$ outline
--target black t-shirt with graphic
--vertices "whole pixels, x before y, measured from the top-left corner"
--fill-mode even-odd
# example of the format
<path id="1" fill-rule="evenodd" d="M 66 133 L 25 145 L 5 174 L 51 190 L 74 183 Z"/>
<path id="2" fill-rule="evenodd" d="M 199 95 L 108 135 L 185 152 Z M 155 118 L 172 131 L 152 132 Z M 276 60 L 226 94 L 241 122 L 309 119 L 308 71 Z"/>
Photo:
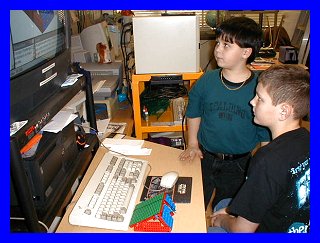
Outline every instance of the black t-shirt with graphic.
<path id="1" fill-rule="evenodd" d="M 252 159 L 248 173 L 248 177 L 245 183 L 228 208 L 232 214 L 241 216 L 252 222 L 260 224 L 256 232 L 279 232 L 298 233 L 309 232 L 310 222 L 310 134 L 305 128 L 300 128 L 281 135 L 265 146 L 260 149 Z"/>

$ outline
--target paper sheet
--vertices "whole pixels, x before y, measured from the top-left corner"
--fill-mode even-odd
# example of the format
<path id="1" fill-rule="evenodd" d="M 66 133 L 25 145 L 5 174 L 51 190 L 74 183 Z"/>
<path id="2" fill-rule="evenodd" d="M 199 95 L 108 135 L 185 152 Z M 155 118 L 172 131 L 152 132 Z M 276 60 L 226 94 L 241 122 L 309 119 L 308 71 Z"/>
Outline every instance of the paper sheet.
<path id="1" fill-rule="evenodd" d="M 60 132 L 65 127 L 78 116 L 74 114 L 73 115 L 72 111 L 60 111 L 55 115 L 49 123 L 42 128 L 42 131 L 44 131 L 56 133 Z"/>
<path id="2" fill-rule="evenodd" d="M 144 140 L 126 139 L 119 139 L 105 138 L 103 141 L 104 146 L 108 147 L 117 146 L 125 146 L 123 147 L 129 146 L 137 148 L 141 148 L 144 142 Z"/>
<path id="3" fill-rule="evenodd" d="M 123 147 L 117 146 L 119 147 L 111 147 L 110 150 L 111 151 L 119 153 L 125 155 L 150 155 L 152 150 L 153 149 L 143 148 L 138 149 L 134 149 L 127 147 Z"/>

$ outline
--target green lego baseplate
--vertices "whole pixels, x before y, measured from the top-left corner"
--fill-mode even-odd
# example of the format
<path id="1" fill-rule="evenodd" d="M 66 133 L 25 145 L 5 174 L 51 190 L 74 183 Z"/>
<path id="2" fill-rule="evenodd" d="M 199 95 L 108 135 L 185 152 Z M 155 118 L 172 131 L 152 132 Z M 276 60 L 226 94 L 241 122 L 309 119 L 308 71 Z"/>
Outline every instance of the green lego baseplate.
<path id="1" fill-rule="evenodd" d="M 143 220 L 144 220 L 148 219 L 161 212 L 161 210 L 164 198 L 164 193 L 162 193 L 160 194 L 140 203 L 137 205 L 136 206 L 134 211 L 130 222 L 130 226 L 131 226 Z"/>

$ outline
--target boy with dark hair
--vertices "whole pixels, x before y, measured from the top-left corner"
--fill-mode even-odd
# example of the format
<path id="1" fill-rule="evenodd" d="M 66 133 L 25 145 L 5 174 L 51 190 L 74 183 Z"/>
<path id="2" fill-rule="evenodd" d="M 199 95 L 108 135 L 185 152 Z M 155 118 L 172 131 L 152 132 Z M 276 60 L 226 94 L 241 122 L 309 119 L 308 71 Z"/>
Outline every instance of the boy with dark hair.
<path id="1" fill-rule="evenodd" d="M 261 142 L 267 142 L 271 139 L 268 130 L 253 124 L 253 116 L 249 102 L 253 98 L 257 81 L 257 74 L 248 69 L 247 64 L 253 61 L 262 44 L 262 30 L 254 20 L 244 17 L 234 17 L 223 22 L 216 30 L 216 44 L 214 53 L 219 69 L 208 71 L 196 82 L 189 94 L 189 100 L 186 113 L 188 126 L 188 144 L 187 149 L 179 155 L 181 160 L 192 160 L 198 155 L 201 159 L 202 174 L 205 208 L 208 204 L 214 189 L 216 189 L 213 205 L 224 198 L 233 197 L 245 180 L 246 171 L 251 155 L 251 151 Z"/>
<path id="2" fill-rule="evenodd" d="M 308 114 L 310 105 L 310 91 L 309 72 L 296 65 L 274 65 L 260 75 L 255 97 L 250 102 L 253 108 L 255 123 L 268 127 L 272 134 L 272 141 L 267 145 L 259 149 L 252 159 L 248 172 L 248 178 L 229 206 L 214 213 L 212 219 L 212 226 L 221 227 L 228 232 L 283 232 L 296 233 L 309 232 L 310 220 L 310 136 L 308 131 L 300 126 L 300 120 Z M 216 228 L 209 228 L 209 232 L 217 232 Z"/>

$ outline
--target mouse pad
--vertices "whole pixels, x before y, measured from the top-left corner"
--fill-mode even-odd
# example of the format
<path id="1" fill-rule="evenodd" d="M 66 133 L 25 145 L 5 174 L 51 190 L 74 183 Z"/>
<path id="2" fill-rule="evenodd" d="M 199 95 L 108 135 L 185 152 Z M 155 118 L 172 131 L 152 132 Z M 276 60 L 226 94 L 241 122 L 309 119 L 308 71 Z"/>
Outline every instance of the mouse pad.
<path id="1" fill-rule="evenodd" d="M 192 178 L 193 177 L 179 177 L 173 189 L 164 189 L 160 186 L 161 176 L 148 176 L 145 183 L 145 186 L 142 193 L 140 200 L 141 201 L 151 198 L 165 191 L 172 197 L 174 202 L 177 203 L 190 203 L 191 201 Z"/>

